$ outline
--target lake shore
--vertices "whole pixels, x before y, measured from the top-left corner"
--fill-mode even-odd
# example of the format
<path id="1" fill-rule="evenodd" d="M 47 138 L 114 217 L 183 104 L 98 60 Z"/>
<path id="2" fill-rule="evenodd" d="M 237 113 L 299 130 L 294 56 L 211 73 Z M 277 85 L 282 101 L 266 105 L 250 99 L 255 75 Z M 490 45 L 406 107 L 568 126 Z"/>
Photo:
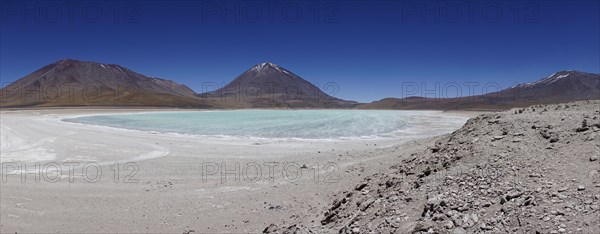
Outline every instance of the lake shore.
<path id="1" fill-rule="evenodd" d="M 319 214 L 313 213 L 328 205 L 329 199 L 339 191 L 388 166 L 390 161 L 397 160 L 398 152 L 417 149 L 430 139 L 378 139 L 321 141 L 317 140 L 283 141 L 248 139 L 230 139 L 199 137 L 122 129 L 65 122 L 60 119 L 80 116 L 165 111 L 191 111 L 176 109 L 101 109 L 54 108 L 1 111 L 3 179 L 0 192 L 1 220 L 0 225 L 2 232 L 181 232 L 193 230 L 197 232 L 260 232 L 270 223 L 287 220 L 302 220 Z M 473 115 L 471 111 L 459 114 Z"/>

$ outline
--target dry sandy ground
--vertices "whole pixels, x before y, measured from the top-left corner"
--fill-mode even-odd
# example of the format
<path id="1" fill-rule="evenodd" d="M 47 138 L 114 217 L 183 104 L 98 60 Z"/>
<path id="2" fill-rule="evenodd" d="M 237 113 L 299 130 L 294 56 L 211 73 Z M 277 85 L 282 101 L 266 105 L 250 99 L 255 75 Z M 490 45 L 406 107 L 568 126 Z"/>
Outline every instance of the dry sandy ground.
<path id="1" fill-rule="evenodd" d="M 2 180 L 0 187 L 0 232 L 91 232 L 96 233 L 167 232 L 174 233 L 191 232 L 261 232 L 268 224 L 320 219 L 333 196 L 361 181 L 364 177 L 388 168 L 391 162 L 397 161 L 398 152 L 425 147 L 429 140 L 390 139 L 333 141 L 247 140 L 215 139 L 127 130 L 63 122 L 62 118 L 87 115 L 140 112 L 157 110 L 134 110 L 49 109 L 45 110 L 17 110 L 1 112 Z M 470 117 L 477 113 L 451 113 Z"/>

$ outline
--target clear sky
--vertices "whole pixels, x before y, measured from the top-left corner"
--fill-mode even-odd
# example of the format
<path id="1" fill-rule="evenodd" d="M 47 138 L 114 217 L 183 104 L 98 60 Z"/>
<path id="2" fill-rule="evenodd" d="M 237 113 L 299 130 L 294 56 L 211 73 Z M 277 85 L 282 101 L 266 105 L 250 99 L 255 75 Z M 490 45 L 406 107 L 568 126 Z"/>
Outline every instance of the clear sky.
<path id="1" fill-rule="evenodd" d="M 422 87 L 415 94 L 423 96 L 449 96 L 470 94 L 468 84 L 477 93 L 508 87 L 516 83 L 536 80 L 561 70 L 578 70 L 600 74 L 600 1 L 466 1 L 304 1 L 127 1 L 91 1 L 87 2 L 37 1 L 27 2 L 0 0 L 0 77 L 3 84 L 16 80 L 48 64 L 64 58 L 119 64 L 145 75 L 175 80 L 201 92 L 203 82 L 226 83 L 255 64 L 269 61 L 289 69 L 307 80 L 321 85 L 333 81 L 340 87 L 336 97 L 366 102 L 391 97 L 409 97 L 406 84 L 417 84 Z M 439 90 L 456 85 L 461 87 L 461 92 Z"/>

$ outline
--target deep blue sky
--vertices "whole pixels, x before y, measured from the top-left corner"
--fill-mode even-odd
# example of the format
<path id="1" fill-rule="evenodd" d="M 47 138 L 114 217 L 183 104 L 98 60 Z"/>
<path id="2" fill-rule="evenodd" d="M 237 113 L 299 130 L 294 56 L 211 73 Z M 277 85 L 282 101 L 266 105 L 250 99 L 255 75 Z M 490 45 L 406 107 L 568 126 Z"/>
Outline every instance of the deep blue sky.
<path id="1" fill-rule="evenodd" d="M 502 89 L 520 82 L 536 80 L 561 70 L 578 70 L 600 74 L 600 5 L 598 1 L 532 1 L 528 3 L 513 1 L 464 2 L 458 1 L 424 2 L 418 1 L 332 1 L 327 4 L 316 1 L 228 1 L 226 10 L 223 1 L 143 1 L 137 2 L 103 1 L 81 2 L 75 7 L 60 1 L 41 1 L 25 2 L 0 0 L 0 78 L 4 84 L 22 77 L 45 65 L 64 58 L 119 64 L 146 75 L 170 79 L 187 84 L 198 92 L 202 91 L 202 82 L 226 83 L 255 64 L 268 61 L 281 65 L 310 81 L 322 84 L 333 81 L 340 87 L 336 97 L 366 102 L 393 96 L 397 97 L 410 96 L 402 87 L 407 82 L 423 83 L 428 90 L 417 95 L 454 96 L 456 92 L 435 91 L 434 83 L 439 82 L 441 87 L 455 83 L 463 87 L 462 95 L 469 94 L 464 82 L 480 82 L 474 92 L 481 93 L 485 84 L 498 84 Z M 240 4 L 240 11 L 235 11 L 235 3 Z"/>

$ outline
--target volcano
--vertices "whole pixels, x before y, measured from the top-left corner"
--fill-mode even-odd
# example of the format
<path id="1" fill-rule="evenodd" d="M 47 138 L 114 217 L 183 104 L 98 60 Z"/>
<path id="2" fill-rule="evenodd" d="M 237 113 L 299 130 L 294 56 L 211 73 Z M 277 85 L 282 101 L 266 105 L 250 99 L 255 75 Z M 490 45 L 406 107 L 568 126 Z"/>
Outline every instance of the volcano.
<path id="1" fill-rule="evenodd" d="M 228 106 L 244 108 L 268 108 L 272 107 L 291 108 L 351 108 L 357 105 L 357 102 L 342 100 L 332 96 L 339 90 L 335 83 L 320 84 L 328 93 L 323 91 L 316 85 L 309 82 L 285 68 L 270 62 L 264 62 L 256 65 L 241 74 L 228 84 L 214 91 L 201 94 L 199 96 L 211 100 L 211 102 L 222 103 Z"/>
<path id="2" fill-rule="evenodd" d="M 0 103 L 4 107 L 51 106 L 148 106 L 171 107 L 212 107 L 196 97 L 196 93 L 186 86 L 170 80 L 148 77 L 119 65 L 80 61 L 71 59 L 64 59 L 48 65 L 14 82 L 0 90 L 2 99 Z"/>

